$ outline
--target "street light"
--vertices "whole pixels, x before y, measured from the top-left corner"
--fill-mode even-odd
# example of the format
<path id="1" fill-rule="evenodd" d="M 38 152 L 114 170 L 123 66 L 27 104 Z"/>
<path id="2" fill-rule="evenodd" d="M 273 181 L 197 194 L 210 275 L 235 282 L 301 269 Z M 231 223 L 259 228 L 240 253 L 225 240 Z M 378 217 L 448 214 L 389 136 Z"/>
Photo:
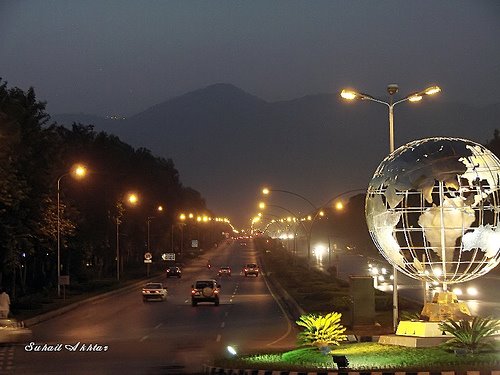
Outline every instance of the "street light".
<path id="1" fill-rule="evenodd" d="M 318 209 L 315 204 L 313 204 L 310 200 L 303 196 L 297 193 L 291 191 L 280 189 L 271 189 L 266 187 L 262 189 L 262 194 L 266 196 L 270 194 L 270 192 L 279 192 L 287 194 L 292 195 L 301 199 L 308 203 L 313 209 L 313 211 L 318 212 Z M 307 251 L 307 256 L 309 262 L 311 256 L 310 239 L 310 231 L 306 231 Z M 325 215 L 324 214 L 321 210 L 321 216 Z"/>
<path id="2" fill-rule="evenodd" d="M 61 229 L 60 210 L 60 183 L 62 178 L 69 175 L 76 179 L 81 179 L 85 177 L 87 173 L 87 169 L 85 165 L 81 164 L 74 164 L 70 171 L 65 173 L 58 177 L 57 182 L 57 289 L 58 297 L 60 297 L 61 292 L 60 288 L 61 280 L 61 266 L 60 243 L 60 233 Z"/>
<path id="3" fill-rule="evenodd" d="M 155 219 L 157 217 L 152 216 L 148 216 L 146 220 L 147 226 L 147 253 L 150 253 L 150 224 L 151 220 Z M 156 210 L 159 213 L 163 212 L 163 206 L 159 205 Z M 149 269 L 150 265 L 151 264 L 147 263 L 147 276 L 149 276 Z"/>
<path id="4" fill-rule="evenodd" d="M 116 253 L 117 275 L 117 281 L 121 280 L 120 279 L 120 252 L 119 231 L 119 225 L 121 224 L 121 220 L 120 220 L 123 215 L 124 208 L 123 207 L 123 201 L 119 200 L 116 205 L 117 210 L 116 221 Z M 139 196 L 135 193 L 128 193 L 125 198 L 125 202 L 132 206 L 138 205 L 139 200 Z"/>
<path id="5" fill-rule="evenodd" d="M 393 108 L 398 104 L 406 101 L 415 102 L 421 101 L 424 95 L 433 95 L 440 92 L 442 90 L 437 86 L 431 86 L 421 91 L 412 93 L 393 103 L 393 95 L 398 92 L 399 88 L 397 84 L 391 84 L 386 88 L 390 98 L 389 102 L 384 101 L 367 94 L 355 92 L 355 91 L 345 89 L 340 93 L 341 97 L 347 100 L 352 100 L 356 99 L 367 100 L 387 105 L 389 110 L 389 130 L 390 152 L 394 152 L 394 137 L 393 114 Z"/>
<path id="6" fill-rule="evenodd" d="M 370 95 L 349 90 L 344 89 L 341 93 L 341 97 L 347 100 L 352 100 L 356 99 L 367 100 L 386 105 L 389 110 L 389 137 L 390 153 L 394 152 L 394 121 L 393 110 L 394 106 L 405 101 L 416 102 L 421 101 L 424 95 L 433 95 L 441 91 L 440 87 L 436 86 L 431 86 L 421 91 L 410 94 L 397 101 L 393 102 L 393 95 L 397 93 L 399 89 L 398 84 L 390 84 L 386 87 L 390 98 L 389 102 L 378 99 Z M 397 278 L 397 271 L 396 266 L 393 266 L 393 328 L 395 332 L 396 330 L 398 322 L 398 301 Z"/>

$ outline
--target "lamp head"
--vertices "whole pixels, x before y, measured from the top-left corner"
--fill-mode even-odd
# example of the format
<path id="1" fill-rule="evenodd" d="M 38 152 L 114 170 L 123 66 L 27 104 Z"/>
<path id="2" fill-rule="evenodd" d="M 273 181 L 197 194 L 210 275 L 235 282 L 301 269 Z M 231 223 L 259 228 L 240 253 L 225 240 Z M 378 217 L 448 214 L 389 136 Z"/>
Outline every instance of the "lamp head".
<path id="1" fill-rule="evenodd" d="M 398 92 L 399 88 L 400 87 L 396 84 L 389 84 L 387 87 L 387 91 L 391 96 Z"/>

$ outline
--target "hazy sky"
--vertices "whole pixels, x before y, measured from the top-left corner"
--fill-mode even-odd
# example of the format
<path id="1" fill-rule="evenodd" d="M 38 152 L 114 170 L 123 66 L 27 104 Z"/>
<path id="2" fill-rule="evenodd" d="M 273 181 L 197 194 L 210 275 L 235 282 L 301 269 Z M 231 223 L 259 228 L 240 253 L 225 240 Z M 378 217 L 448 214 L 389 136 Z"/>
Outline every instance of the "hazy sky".
<path id="1" fill-rule="evenodd" d="M 40 100 L 47 101 L 48 113 L 83 113 L 101 115 L 119 114 L 129 116 L 176 96 L 219 82 L 231 83 L 250 93 L 269 101 L 287 100 L 311 94 L 339 92 L 342 87 L 349 86 L 374 96 L 385 97 L 387 83 L 399 83 L 401 96 L 422 89 L 431 84 L 439 84 L 443 89 L 439 100 L 465 102 L 477 105 L 500 103 L 500 0 L 421 0 L 417 1 L 391 0 L 301 1 L 291 0 L 205 1 L 77 0 L 0 0 L 0 77 L 10 85 L 26 89 L 33 85 Z M 209 207 L 213 197 L 202 189 L 200 181 L 188 180 L 189 184 L 200 191 L 207 199 Z M 193 171 L 181 170 L 181 176 L 196 175 Z M 283 187 L 290 186 L 283 180 Z"/>
<path id="2" fill-rule="evenodd" d="M 177 95 L 217 82 L 232 83 L 251 93 L 270 101 L 295 98 L 309 94 L 337 92 L 341 86 L 349 85 L 374 95 L 384 95 L 387 83 L 398 82 L 403 93 L 419 89 L 431 83 L 440 83 L 448 100 L 460 100 L 478 103 L 500 102 L 499 80 L 500 74 L 500 0 L 390 1 L 365 0 L 333 1 L 256 0 L 242 1 L 198 1 L 84 0 L 78 1 L 0 0 L 0 76 L 12 86 L 34 87 L 40 99 L 47 101 L 50 113 L 79 112 L 102 115 L 115 113 L 131 115 Z"/>

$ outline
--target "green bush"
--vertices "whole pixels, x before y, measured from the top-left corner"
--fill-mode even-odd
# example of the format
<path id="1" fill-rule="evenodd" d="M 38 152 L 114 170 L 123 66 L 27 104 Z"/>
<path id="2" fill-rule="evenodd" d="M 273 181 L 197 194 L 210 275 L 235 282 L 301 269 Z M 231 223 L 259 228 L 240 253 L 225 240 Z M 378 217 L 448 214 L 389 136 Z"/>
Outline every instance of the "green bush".
<path id="1" fill-rule="evenodd" d="M 475 317 L 471 320 L 461 320 L 457 322 L 450 319 L 440 324 L 440 329 L 454 336 L 455 337 L 448 341 L 443 345 L 447 348 L 452 349 L 464 349 L 473 353 L 484 351 L 492 349 L 493 345 L 492 341 L 490 339 L 500 328 L 500 321 L 495 319 L 478 317 Z"/>
<path id="2" fill-rule="evenodd" d="M 297 337 L 300 344 L 308 346 L 313 346 L 321 348 L 333 345 L 339 345 L 340 342 L 345 340 L 348 338 L 344 334 L 346 328 L 340 324 L 342 314 L 336 312 L 332 312 L 325 315 L 312 314 L 302 315 L 296 322 L 297 325 L 304 327 L 303 331 L 299 333 Z"/>

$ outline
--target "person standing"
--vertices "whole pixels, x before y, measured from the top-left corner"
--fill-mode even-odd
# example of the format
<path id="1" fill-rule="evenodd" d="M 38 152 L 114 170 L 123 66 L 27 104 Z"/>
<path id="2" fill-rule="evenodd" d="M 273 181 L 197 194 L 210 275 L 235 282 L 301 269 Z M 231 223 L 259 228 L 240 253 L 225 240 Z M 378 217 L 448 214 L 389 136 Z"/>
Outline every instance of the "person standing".
<path id="1" fill-rule="evenodd" d="M 8 318 L 9 313 L 10 309 L 10 298 L 7 292 L 2 288 L 0 288 L 0 318 Z"/>

